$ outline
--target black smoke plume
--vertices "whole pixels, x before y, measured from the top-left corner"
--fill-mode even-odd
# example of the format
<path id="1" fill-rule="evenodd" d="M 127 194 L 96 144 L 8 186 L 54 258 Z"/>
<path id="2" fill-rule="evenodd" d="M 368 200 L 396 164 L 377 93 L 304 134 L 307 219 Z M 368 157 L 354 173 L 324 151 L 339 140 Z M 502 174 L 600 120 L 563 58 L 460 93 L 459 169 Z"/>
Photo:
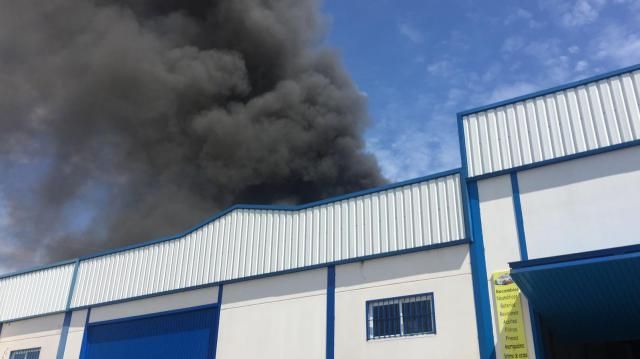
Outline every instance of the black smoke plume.
<path id="1" fill-rule="evenodd" d="M 378 185 L 384 182 L 375 158 L 365 152 L 362 134 L 368 120 L 364 101 L 333 51 L 322 47 L 323 20 L 315 0 L 103 0 L 0 0 L 0 165 L 6 237 L 1 239 L 0 262 L 6 267 L 22 266 L 75 256 L 177 233 L 233 203 L 298 203 Z"/>

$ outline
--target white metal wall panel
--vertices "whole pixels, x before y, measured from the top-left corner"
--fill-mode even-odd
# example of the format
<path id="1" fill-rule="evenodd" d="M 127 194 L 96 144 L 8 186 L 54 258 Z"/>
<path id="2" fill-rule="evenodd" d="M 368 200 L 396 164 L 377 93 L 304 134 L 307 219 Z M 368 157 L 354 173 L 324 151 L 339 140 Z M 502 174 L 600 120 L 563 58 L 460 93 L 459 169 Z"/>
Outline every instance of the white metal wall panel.
<path id="1" fill-rule="evenodd" d="M 6 321 L 65 310 L 73 273 L 74 264 L 72 263 L 0 279 L 0 321 Z"/>
<path id="2" fill-rule="evenodd" d="M 640 70 L 629 73 L 618 75 L 576 87 L 463 116 L 462 120 L 466 147 L 467 166 L 468 174 L 472 177 L 543 161 L 640 139 Z"/>
<path id="3" fill-rule="evenodd" d="M 195 286 L 292 269 L 446 242 L 465 238 L 459 175 L 448 176 L 295 211 L 246 209 L 237 209 L 181 238 L 81 261 L 72 303 L 73 308 Z"/>

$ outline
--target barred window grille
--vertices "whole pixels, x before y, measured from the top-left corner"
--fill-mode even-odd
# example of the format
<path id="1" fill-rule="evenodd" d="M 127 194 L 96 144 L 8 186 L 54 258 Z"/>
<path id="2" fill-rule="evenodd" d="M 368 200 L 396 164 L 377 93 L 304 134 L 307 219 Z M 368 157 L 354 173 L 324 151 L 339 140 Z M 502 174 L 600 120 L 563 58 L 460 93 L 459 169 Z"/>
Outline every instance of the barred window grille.
<path id="1" fill-rule="evenodd" d="M 10 354 L 10 359 L 39 359 L 40 349 L 41 348 L 31 348 L 33 349 L 28 349 L 13 351 Z"/>
<path id="2" fill-rule="evenodd" d="M 435 333 L 433 293 L 377 300 L 367 302 L 367 340 L 375 339 Z"/>

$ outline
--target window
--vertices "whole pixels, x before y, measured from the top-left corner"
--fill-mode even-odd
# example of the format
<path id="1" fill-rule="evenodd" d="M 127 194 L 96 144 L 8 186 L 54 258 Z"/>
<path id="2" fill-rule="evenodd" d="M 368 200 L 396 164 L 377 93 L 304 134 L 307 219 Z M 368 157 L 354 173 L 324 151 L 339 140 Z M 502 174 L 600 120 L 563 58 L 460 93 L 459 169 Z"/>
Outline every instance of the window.
<path id="1" fill-rule="evenodd" d="M 12 351 L 10 355 L 10 359 L 39 359 L 40 348 L 31 348 L 33 349 L 28 349 L 22 350 Z"/>
<path id="2" fill-rule="evenodd" d="M 424 334 L 431 334 L 435 333 L 433 293 L 423 294 L 394 298 L 368 301 L 366 305 L 367 313 L 367 340 L 376 339 Z"/>

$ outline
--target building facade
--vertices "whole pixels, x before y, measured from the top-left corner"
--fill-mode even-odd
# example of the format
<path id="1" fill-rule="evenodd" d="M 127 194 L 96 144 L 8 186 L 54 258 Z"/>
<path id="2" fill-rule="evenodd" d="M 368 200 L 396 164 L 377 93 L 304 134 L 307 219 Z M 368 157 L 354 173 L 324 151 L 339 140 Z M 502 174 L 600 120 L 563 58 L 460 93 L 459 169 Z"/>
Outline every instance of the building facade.
<path id="1" fill-rule="evenodd" d="M 0 359 L 67 358 L 384 358 L 399 356 L 406 358 L 639 358 L 640 352 L 640 241 L 635 234 L 640 194 L 640 74 L 640 65 L 458 114 L 462 168 L 299 206 L 235 205 L 180 235 L 0 277 Z"/>

